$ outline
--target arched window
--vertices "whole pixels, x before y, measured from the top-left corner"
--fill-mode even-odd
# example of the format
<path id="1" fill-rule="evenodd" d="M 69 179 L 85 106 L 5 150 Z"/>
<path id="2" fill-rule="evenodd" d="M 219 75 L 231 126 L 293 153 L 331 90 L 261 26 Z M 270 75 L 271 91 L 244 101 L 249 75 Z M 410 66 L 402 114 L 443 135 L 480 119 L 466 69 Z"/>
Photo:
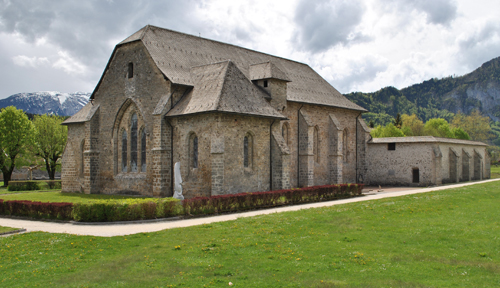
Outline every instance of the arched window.
<path id="1" fill-rule="evenodd" d="M 84 175 L 84 156 L 85 144 L 85 140 L 82 140 L 80 149 L 81 153 L 81 157 L 80 161 L 81 159 L 80 172 L 80 177 L 83 177 Z"/>
<path id="2" fill-rule="evenodd" d="M 282 128 L 282 136 L 285 141 L 285 142 L 289 147 L 289 128 L 288 123 L 283 123 Z"/>
<path id="3" fill-rule="evenodd" d="M 344 129 L 343 132 L 343 140 L 342 138 L 343 144 L 343 160 L 344 162 L 348 162 L 348 133 L 347 129 Z"/>
<path id="4" fill-rule="evenodd" d="M 313 150 L 314 158 L 316 163 L 319 163 L 319 130 L 318 126 L 315 126 L 314 130 L 313 143 Z"/>
<path id="5" fill-rule="evenodd" d="M 138 130 L 137 123 L 138 121 L 137 114 L 134 113 L 131 118 L 131 143 L 130 147 L 131 167 L 131 172 L 137 172 L 138 168 L 138 163 L 137 159 L 138 147 Z"/>
<path id="6" fill-rule="evenodd" d="M 248 133 L 244 138 L 243 145 L 244 167 L 252 167 L 253 153 L 253 139 L 252 135 Z"/>
<path id="7" fill-rule="evenodd" d="M 141 132 L 141 172 L 146 172 L 146 136 L 145 129 L 142 129 Z"/>
<path id="8" fill-rule="evenodd" d="M 189 164 L 191 168 L 198 168 L 198 137 L 193 132 L 190 137 L 189 154 L 190 158 L 190 162 Z"/>
<path id="9" fill-rule="evenodd" d="M 122 172 L 127 172 L 127 132 L 124 130 L 123 129 L 122 136 Z"/>

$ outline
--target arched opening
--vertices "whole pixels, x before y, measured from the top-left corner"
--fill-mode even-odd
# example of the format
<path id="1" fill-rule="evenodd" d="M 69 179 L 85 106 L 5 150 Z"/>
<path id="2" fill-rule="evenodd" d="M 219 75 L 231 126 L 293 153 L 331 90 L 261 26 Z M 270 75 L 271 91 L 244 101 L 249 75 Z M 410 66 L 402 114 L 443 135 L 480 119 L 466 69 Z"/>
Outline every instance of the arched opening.
<path id="1" fill-rule="evenodd" d="M 141 128 L 141 172 L 146 172 L 146 135 L 144 127 L 142 130 Z"/>
<path id="2" fill-rule="evenodd" d="M 343 132 L 342 142 L 343 148 L 343 160 L 344 162 L 348 162 L 348 133 L 347 129 L 344 129 Z"/>
<path id="3" fill-rule="evenodd" d="M 127 137 L 127 133 L 124 129 L 122 132 L 122 143 L 121 148 L 122 160 L 121 167 L 122 172 L 127 172 L 128 168 L 127 167 L 127 145 L 128 144 Z"/>
<path id="4" fill-rule="evenodd" d="M 316 163 L 319 163 L 319 130 L 318 126 L 315 126 L 314 128 L 313 145 L 313 150 L 314 158 Z"/>
<path id="5" fill-rule="evenodd" d="M 85 140 L 82 140 L 80 147 L 80 177 L 83 177 L 84 175 L 84 169 L 85 165 L 84 160 Z"/>
<path id="6" fill-rule="evenodd" d="M 198 168 L 198 138 L 196 134 L 194 133 L 193 132 L 190 136 L 189 145 L 189 156 L 190 160 L 189 167 L 192 168 Z"/>
<path id="7" fill-rule="evenodd" d="M 130 159 L 131 172 L 137 172 L 138 168 L 138 156 L 138 132 L 138 120 L 137 115 L 138 114 L 134 113 L 131 118 L 131 122 L 130 131 L 131 135 L 130 139 L 131 143 L 130 148 L 130 155 L 131 161 Z"/>
<path id="8" fill-rule="evenodd" d="M 244 159 L 243 163 L 245 168 L 251 168 L 253 163 L 253 138 L 251 134 L 247 133 L 244 138 L 243 145 Z"/>
<path id="9" fill-rule="evenodd" d="M 282 136 L 287 146 L 290 146 L 289 139 L 289 127 L 288 123 L 284 122 L 286 123 L 283 123 L 282 128 Z"/>

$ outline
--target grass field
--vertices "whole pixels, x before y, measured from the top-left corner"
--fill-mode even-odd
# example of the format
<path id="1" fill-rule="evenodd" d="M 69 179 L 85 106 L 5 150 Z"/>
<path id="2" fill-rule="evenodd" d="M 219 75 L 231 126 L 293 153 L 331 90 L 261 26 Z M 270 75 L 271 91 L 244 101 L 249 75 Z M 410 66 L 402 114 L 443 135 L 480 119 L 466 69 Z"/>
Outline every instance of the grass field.
<path id="1" fill-rule="evenodd" d="M 500 287 L 500 221 L 498 215 L 500 204 L 499 182 L 494 182 L 455 189 L 366 202 L 240 219 L 234 221 L 149 233 L 107 238 L 43 233 L 31 233 L 0 238 L 0 287 L 42 286 L 93 287 L 226 287 L 232 281 L 234 287 L 477 287 Z"/>
<path id="2" fill-rule="evenodd" d="M 115 195 L 93 194 L 67 193 L 63 193 L 59 190 L 55 190 L 58 192 L 42 192 L 38 191 L 36 192 L 30 191 L 32 192 L 25 191 L 20 194 L 19 195 L 17 191 L 10 195 L 4 194 L 5 195 L 0 195 L 0 199 L 9 200 L 25 200 L 47 202 L 60 202 L 79 203 L 90 202 L 98 200 L 107 199 L 121 199 L 136 198 L 138 197 L 122 196 Z"/>
<path id="3" fill-rule="evenodd" d="M 11 231 L 18 230 L 18 228 L 5 227 L 1 226 L 0 227 L 0 233 L 9 232 Z"/>
<path id="4" fill-rule="evenodd" d="M 490 171 L 491 169 L 491 178 L 500 178 L 500 166 L 491 166 Z"/>

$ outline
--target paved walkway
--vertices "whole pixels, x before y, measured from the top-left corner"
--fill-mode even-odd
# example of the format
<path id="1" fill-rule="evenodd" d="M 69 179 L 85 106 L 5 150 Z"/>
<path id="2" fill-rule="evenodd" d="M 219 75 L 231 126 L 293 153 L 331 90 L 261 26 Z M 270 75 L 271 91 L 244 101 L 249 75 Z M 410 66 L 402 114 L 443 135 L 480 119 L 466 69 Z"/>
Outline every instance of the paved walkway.
<path id="1" fill-rule="evenodd" d="M 430 188 L 408 189 L 404 187 L 398 188 L 406 190 L 393 192 L 387 191 L 379 192 L 375 194 L 361 197 L 333 201 L 290 206 L 247 212 L 192 219 L 144 223 L 85 225 L 80 224 L 51 222 L 0 218 L 0 226 L 3 226 L 27 229 L 27 232 L 37 231 L 41 231 L 53 233 L 64 233 L 82 235 L 102 236 L 106 237 L 126 235 L 147 232 L 153 232 L 168 229 L 186 227 L 225 221 L 235 220 L 239 218 L 276 213 L 305 209 L 331 206 L 349 203 L 366 201 L 422 193 L 472 185 L 500 180 L 500 178 L 481 181 L 463 183 Z"/>

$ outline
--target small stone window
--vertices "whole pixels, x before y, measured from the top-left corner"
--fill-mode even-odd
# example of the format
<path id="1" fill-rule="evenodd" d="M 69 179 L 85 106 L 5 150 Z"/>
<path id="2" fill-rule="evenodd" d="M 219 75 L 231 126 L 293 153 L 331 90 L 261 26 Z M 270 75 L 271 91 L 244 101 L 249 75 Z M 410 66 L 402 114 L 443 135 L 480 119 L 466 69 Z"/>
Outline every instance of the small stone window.
<path id="1" fill-rule="evenodd" d="M 396 143 L 388 143 L 388 150 L 394 151 L 395 149 L 396 151 Z"/>
<path id="2" fill-rule="evenodd" d="M 243 145 L 244 166 L 245 168 L 252 167 L 253 153 L 253 139 L 252 135 L 248 133 L 244 138 Z"/>
<path id="3" fill-rule="evenodd" d="M 264 80 L 263 83 L 263 87 L 268 87 L 268 80 Z"/>
<path id="4" fill-rule="evenodd" d="M 419 169 L 417 168 L 413 168 L 412 172 L 413 176 L 412 174 L 413 181 L 411 182 L 415 183 L 419 183 Z"/>
<path id="5" fill-rule="evenodd" d="M 145 129 L 142 129 L 141 132 L 141 172 L 146 172 L 146 136 Z"/>
<path id="6" fill-rule="evenodd" d="M 133 67 L 133 63 L 129 63 L 128 66 L 128 78 L 133 78 L 133 69 L 134 71 Z"/>
<path id="7" fill-rule="evenodd" d="M 122 136 L 122 172 L 127 172 L 127 132 L 124 130 L 123 129 Z"/>

